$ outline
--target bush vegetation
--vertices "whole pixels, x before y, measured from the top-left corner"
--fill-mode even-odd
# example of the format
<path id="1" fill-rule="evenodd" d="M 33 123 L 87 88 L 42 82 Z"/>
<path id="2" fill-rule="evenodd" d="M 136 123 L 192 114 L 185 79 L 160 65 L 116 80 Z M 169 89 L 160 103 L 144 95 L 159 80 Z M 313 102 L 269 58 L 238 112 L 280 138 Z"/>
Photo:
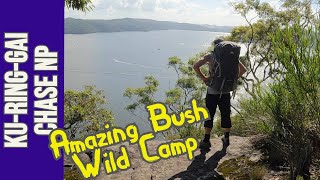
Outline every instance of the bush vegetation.
<path id="1" fill-rule="evenodd" d="M 83 91 L 67 90 L 64 95 L 64 121 L 65 123 L 64 128 L 69 134 L 69 138 L 75 138 L 76 135 L 80 136 L 80 137 L 103 129 L 106 123 L 112 124 L 114 119 L 111 111 L 106 108 L 107 101 L 103 90 L 97 90 L 95 86 L 85 86 Z"/>

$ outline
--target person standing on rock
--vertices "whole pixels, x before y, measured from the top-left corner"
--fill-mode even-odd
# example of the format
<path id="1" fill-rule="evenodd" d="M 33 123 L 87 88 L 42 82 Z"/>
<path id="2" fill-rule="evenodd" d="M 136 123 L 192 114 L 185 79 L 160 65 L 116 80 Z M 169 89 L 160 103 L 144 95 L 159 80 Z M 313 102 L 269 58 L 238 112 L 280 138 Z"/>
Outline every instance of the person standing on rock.
<path id="1" fill-rule="evenodd" d="M 210 135 L 213 125 L 213 121 L 217 106 L 219 107 L 221 114 L 221 126 L 224 130 L 224 136 L 222 140 L 225 145 L 228 146 L 230 142 L 229 137 L 230 130 L 232 126 L 230 117 L 231 113 L 231 97 L 230 92 L 235 90 L 237 85 L 237 80 L 246 72 L 246 68 L 243 64 L 239 62 L 239 57 L 241 48 L 238 44 L 218 38 L 213 42 L 214 50 L 206 55 L 195 63 L 193 67 L 196 73 L 204 82 L 207 86 L 207 92 L 205 100 L 206 106 L 210 114 L 210 118 L 204 122 L 205 135 L 203 140 L 200 143 L 199 148 L 203 148 L 208 149 L 211 147 L 210 139 Z M 209 77 L 204 76 L 204 74 L 200 71 L 200 67 L 207 64 L 209 65 Z"/>

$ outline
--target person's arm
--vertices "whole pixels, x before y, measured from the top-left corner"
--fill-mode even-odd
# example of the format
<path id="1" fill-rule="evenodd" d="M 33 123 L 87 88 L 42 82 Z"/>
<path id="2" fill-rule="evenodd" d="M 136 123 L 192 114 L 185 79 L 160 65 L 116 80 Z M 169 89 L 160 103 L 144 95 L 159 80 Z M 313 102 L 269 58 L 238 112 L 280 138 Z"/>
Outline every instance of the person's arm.
<path id="1" fill-rule="evenodd" d="M 208 62 L 210 61 L 211 57 L 211 56 L 212 55 L 208 54 L 206 55 L 201 59 L 194 64 L 193 67 L 193 68 L 198 76 L 199 77 L 206 83 L 209 79 L 209 77 L 205 77 L 203 73 L 201 72 L 200 67 L 204 65 Z"/>
<path id="2" fill-rule="evenodd" d="M 247 71 L 244 65 L 240 62 L 239 65 L 239 77 L 240 77 Z"/>

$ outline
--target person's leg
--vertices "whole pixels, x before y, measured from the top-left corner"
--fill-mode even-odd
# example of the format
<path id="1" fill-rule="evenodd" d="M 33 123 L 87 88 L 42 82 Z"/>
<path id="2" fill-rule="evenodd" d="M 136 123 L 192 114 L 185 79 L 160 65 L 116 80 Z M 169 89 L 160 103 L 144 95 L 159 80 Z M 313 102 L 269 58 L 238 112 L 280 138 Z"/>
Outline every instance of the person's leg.
<path id="1" fill-rule="evenodd" d="M 207 109 L 208 109 L 210 117 L 210 119 L 206 120 L 204 123 L 205 136 L 203 140 L 205 142 L 209 142 L 210 136 L 211 131 L 213 126 L 213 121 L 216 110 L 217 104 L 218 102 L 217 95 L 207 94 L 206 97 L 205 101 Z"/>
<path id="2" fill-rule="evenodd" d="M 230 103 L 231 98 L 230 93 L 226 94 L 222 94 L 221 98 L 220 99 L 218 104 L 221 114 L 221 126 L 224 130 L 224 141 L 225 139 L 228 144 L 229 142 L 229 136 L 232 125 L 231 124 L 231 101 Z"/>
<path id="3" fill-rule="evenodd" d="M 209 128 L 205 127 L 204 130 L 205 128 L 205 133 L 204 137 L 203 142 L 209 142 L 210 138 L 210 136 L 212 128 Z"/>

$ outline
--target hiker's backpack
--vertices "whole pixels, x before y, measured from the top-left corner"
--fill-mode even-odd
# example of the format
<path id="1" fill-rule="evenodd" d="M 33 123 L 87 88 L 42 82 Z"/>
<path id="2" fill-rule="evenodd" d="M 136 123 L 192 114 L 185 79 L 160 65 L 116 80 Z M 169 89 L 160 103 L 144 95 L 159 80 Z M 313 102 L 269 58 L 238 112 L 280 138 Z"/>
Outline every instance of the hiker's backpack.
<path id="1" fill-rule="evenodd" d="M 220 93 L 232 91 L 236 89 L 238 76 L 239 72 L 239 58 L 241 47 L 237 44 L 233 42 L 227 41 L 222 41 L 216 45 L 211 55 L 214 66 L 211 67 L 210 71 L 210 75 L 212 79 L 208 85 L 209 86 L 214 90 L 220 92 Z"/>

